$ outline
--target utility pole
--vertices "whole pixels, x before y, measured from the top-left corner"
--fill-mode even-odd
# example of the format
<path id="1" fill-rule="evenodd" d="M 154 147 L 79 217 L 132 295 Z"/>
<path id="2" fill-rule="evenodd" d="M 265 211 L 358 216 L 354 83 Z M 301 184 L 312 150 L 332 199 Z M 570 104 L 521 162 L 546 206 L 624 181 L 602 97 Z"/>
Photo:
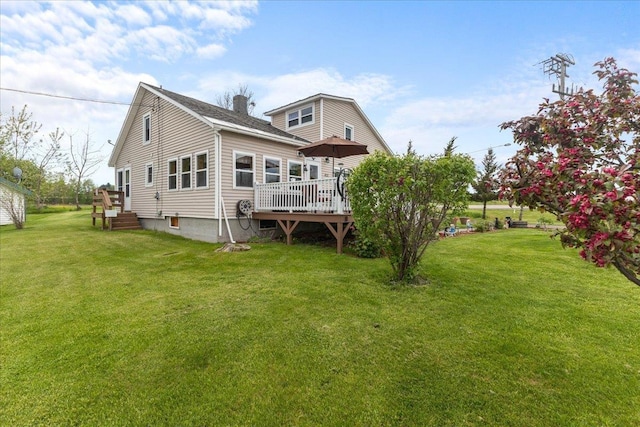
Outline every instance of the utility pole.
<path id="1" fill-rule="evenodd" d="M 564 100 L 564 97 L 568 95 L 573 95 L 574 91 L 573 84 L 570 90 L 567 90 L 565 83 L 565 79 L 569 77 L 566 71 L 569 65 L 575 65 L 574 58 L 569 54 L 556 54 L 556 55 L 542 62 L 543 66 L 543 73 L 551 75 L 553 74 L 557 76 L 558 80 L 558 88 L 556 89 L 555 83 L 553 84 L 552 91 L 559 94 L 561 100 Z"/>

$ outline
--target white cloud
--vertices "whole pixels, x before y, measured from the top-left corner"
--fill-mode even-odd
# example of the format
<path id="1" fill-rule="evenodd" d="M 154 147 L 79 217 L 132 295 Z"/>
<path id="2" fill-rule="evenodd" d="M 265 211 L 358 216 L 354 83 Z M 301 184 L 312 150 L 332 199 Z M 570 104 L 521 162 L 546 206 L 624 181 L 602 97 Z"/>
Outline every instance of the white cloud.
<path id="1" fill-rule="evenodd" d="M 152 17 L 144 10 L 142 8 L 132 4 L 129 4 L 118 7 L 115 11 L 115 15 L 119 17 L 125 21 L 131 27 L 135 26 L 138 27 L 148 26 L 152 24 Z"/>
<path id="2" fill-rule="evenodd" d="M 213 59 L 217 58 L 221 56 L 226 52 L 226 48 L 220 44 L 215 43 L 205 46 L 200 46 L 196 49 L 196 53 L 198 57 L 205 59 Z"/>
<path id="3" fill-rule="evenodd" d="M 170 63 L 195 54 L 200 58 L 209 60 L 219 58 L 225 54 L 228 34 L 235 33 L 251 25 L 250 16 L 257 11 L 257 2 L 133 2 L 129 3 L 72 1 L 44 3 L 2 0 L 0 15 L 0 72 L 3 87 L 71 97 L 110 101 L 129 102 L 138 83 L 142 81 L 157 85 L 156 77 L 146 73 L 128 71 L 143 61 L 146 69 L 154 70 L 158 62 L 162 64 Z M 112 148 L 104 143 L 108 138 L 115 142 L 128 106 L 76 101 L 3 90 L 0 97 L 0 109 L 4 114 L 10 111 L 12 106 L 20 107 L 25 104 L 47 132 L 58 126 L 70 132 L 84 132 L 89 128 L 93 138 L 107 156 Z M 113 182 L 113 171 L 106 167 L 107 162 L 93 178 L 96 183 Z"/>

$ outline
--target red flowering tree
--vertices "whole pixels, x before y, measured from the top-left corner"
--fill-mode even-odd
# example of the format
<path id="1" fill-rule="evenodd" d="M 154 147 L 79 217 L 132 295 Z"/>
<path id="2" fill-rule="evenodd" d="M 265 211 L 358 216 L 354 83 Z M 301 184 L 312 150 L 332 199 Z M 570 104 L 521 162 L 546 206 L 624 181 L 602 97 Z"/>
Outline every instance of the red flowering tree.
<path id="1" fill-rule="evenodd" d="M 640 286 L 640 97 L 634 88 L 638 83 L 637 74 L 618 67 L 614 59 L 609 58 L 595 64 L 598 69 L 594 72 L 603 83 L 604 91 L 598 95 L 591 90 L 579 92 L 563 101 L 551 102 L 547 99 L 541 104 L 537 114 L 501 124 L 501 128 L 513 130 L 514 141 L 522 147 L 506 165 L 502 173 L 502 197 L 516 203 L 556 214 L 566 227 L 559 233 L 563 246 L 579 248 L 582 257 L 600 267 L 613 266 L 632 282 Z"/>

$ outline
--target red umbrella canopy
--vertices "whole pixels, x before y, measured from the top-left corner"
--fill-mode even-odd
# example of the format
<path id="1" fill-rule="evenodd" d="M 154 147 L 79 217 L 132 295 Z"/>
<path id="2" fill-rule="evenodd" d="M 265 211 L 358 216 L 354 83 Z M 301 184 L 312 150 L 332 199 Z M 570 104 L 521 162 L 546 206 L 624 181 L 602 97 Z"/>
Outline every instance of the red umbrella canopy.
<path id="1" fill-rule="evenodd" d="M 299 148 L 298 151 L 302 153 L 307 157 L 326 157 L 341 158 L 355 155 L 368 154 L 367 146 L 359 143 L 341 138 L 334 135 L 317 142 L 312 143 L 306 146 Z"/>

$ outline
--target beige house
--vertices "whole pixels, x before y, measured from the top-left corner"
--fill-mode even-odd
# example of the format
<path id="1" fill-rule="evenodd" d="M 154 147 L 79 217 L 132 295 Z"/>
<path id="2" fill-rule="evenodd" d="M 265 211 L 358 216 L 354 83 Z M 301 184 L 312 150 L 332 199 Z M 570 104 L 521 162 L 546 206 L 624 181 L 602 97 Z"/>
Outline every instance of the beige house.
<path id="1" fill-rule="evenodd" d="M 367 145 L 369 153 L 378 150 L 392 152 L 354 99 L 318 94 L 266 112 L 271 122 L 250 116 L 247 112 L 247 98 L 235 96 L 232 111 L 141 82 L 137 89 L 109 161 L 109 166 L 115 168 L 117 189 L 124 193 L 124 210 L 135 212 L 144 228 L 164 231 L 190 238 L 212 242 L 245 241 L 252 236 L 277 226 L 277 220 L 255 220 L 251 214 L 260 210 L 299 212 L 322 209 L 327 213 L 343 209 L 320 204 L 319 192 L 335 194 L 332 188 L 338 169 L 355 167 L 364 156 L 356 156 L 333 160 L 328 158 L 305 158 L 297 150 L 307 144 L 335 135 Z"/>

